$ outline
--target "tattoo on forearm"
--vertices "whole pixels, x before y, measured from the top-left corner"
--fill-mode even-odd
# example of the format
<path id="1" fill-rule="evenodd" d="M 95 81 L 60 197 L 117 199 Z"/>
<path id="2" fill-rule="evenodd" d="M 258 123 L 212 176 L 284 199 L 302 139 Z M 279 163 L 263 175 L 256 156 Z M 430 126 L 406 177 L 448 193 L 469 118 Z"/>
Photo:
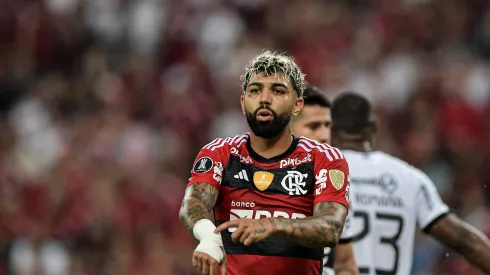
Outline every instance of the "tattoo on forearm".
<path id="1" fill-rule="evenodd" d="M 346 274 L 350 275 L 354 275 L 359 274 L 354 269 L 347 267 L 344 267 L 340 268 L 336 268 L 335 270 L 335 274 L 340 275 L 346 275 Z"/>
<path id="2" fill-rule="evenodd" d="M 194 192 L 192 192 L 192 196 L 198 199 L 201 199 L 203 203 L 206 207 L 208 211 L 208 212 L 212 210 L 213 209 L 217 199 L 218 195 L 218 191 L 216 188 L 209 184 L 205 183 L 196 183 L 195 185 Z"/>
<path id="3" fill-rule="evenodd" d="M 255 230 L 254 234 L 260 234 L 266 232 L 266 229 L 263 222 L 261 221 L 259 221 L 259 223 L 261 227 L 260 229 Z"/>
<path id="4" fill-rule="evenodd" d="M 294 220 L 278 218 L 272 219 L 272 224 L 274 229 L 279 235 L 283 235 L 296 242 L 302 245 L 312 247 L 316 247 L 331 246 L 335 245 L 338 241 L 342 232 L 347 211 L 342 205 L 334 202 L 323 202 L 315 205 L 314 216 L 302 219 L 298 219 Z"/>
<path id="5" fill-rule="evenodd" d="M 187 229 L 192 235 L 192 230 L 196 222 L 202 219 L 210 219 L 209 213 L 213 208 L 216 202 L 219 193 L 217 189 L 211 185 L 206 183 L 195 183 L 187 188 L 185 194 L 180 210 L 179 217 L 182 222 Z"/>

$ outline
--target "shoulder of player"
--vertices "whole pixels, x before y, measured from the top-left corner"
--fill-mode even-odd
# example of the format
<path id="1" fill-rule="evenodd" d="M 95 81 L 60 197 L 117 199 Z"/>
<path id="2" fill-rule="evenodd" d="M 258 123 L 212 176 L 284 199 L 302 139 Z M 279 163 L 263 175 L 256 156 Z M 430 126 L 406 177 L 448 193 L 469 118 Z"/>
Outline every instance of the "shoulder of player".
<path id="1" fill-rule="evenodd" d="M 402 173 L 409 178 L 417 180 L 415 181 L 411 181 L 409 182 L 417 183 L 431 181 L 430 179 L 423 171 L 416 167 L 403 160 L 384 152 L 381 152 L 382 156 L 387 167 L 392 167 L 400 173 Z"/>
<path id="2" fill-rule="evenodd" d="M 321 143 L 317 141 L 304 137 L 300 137 L 298 143 L 298 147 L 299 149 L 312 154 L 315 157 L 323 158 L 327 158 L 330 162 L 338 159 L 345 159 L 341 151 L 337 148 L 325 143 Z"/>
<path id="3" fill-rule="evenodd" d="M 240 146 L 244 144 L 245 144 L 249 137 L 249 133 L 243 133 L 245 134 L 222 138 L 217 138 L 213 140 L 207 144 L 202 147 L 202 149 L 212 151 L 217 151 L 224 150 L 228 151 L 229 147 Z"/>

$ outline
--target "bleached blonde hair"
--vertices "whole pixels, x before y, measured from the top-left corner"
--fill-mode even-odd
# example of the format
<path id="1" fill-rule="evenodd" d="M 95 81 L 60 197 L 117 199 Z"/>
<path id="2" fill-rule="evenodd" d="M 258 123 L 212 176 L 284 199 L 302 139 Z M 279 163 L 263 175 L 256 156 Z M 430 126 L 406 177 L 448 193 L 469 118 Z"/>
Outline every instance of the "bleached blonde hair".
<path id="1" fill-rule="evenodd" d="M 280 73 L 291 81 L 293 88 L 297 93 L 298 97 L 302 97 L 304 90 L 306 87 L 305 76 L 299 67 L 295 62 L 293 57 L 278 53 L 266 50 L 253 58 L 245 68 L 244 74 L 240 76 L 242 90 L 245 92 L 248 85 L 251 80 L 259 76 L 276 76 Z"/>

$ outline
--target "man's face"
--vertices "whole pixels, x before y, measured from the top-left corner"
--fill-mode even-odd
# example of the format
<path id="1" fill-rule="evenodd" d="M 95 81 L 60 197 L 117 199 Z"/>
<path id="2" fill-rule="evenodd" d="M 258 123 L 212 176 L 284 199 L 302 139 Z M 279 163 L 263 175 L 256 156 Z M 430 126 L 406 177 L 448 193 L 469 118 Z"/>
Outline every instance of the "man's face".
<path id="1" fill-rule="evenodd" d="M 242 110 L 246 117 L 252 132 L 257 136 L 264 138 L 272 138 L 277 136 L 287 127 L 292 116 L 297 116 L 303 106 L 304 102 L 302 98 L 298 98 L 296 91 L 293 89 L 292 84 L 289 79 L 285 78 L 281 73 L 275 76 L 264 76 L 260 75 L 250 80 L 245 92 L 241 97 Z"/>
<path id="2" fill-rule="evenodd" d="M 303 107 L 301 113 L 294 121 L 292 125 L 292 131 L 294 135 L 299 136 L 304 136 L 310 139 L 318 141 L 322 143 L 330 143 L 331 135 L 331 128 L 332 122 L 330 109 L 328 108 L 317 105 L 308 105 Z"/>

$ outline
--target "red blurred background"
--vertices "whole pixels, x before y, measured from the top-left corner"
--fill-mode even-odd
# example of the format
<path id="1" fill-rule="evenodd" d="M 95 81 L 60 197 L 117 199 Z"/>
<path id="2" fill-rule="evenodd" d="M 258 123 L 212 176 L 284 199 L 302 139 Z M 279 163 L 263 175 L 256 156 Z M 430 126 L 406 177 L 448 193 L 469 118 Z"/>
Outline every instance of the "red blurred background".
<path id="1" fill-rule="evenodd" d="M 200 147 L 214 138 L 239 134 L 248 129 L 239 107 L 239 76 L 249 59 L 264 49 L 284 51 L 294 56 L 306 74 L 309 82 L 322 88 L 330 99 L 346 89 L 361 92 L 375 103 L 382 126 L 376 147 L 400 157 L 428 173 L 453 211 L 490 235 L 489 199 L 490 173 L 490 2 L 483 0 L 287 0 L 0 0 L 0 274 L 30 275 L 135 274 L 194 274 L 190 259 L 195 243 L 178 221 L 177 213 L 193 160 Z M 479 274 L 468 266 L 465 261 L 424 236 L 417 239 L 413 274 Z"/>

